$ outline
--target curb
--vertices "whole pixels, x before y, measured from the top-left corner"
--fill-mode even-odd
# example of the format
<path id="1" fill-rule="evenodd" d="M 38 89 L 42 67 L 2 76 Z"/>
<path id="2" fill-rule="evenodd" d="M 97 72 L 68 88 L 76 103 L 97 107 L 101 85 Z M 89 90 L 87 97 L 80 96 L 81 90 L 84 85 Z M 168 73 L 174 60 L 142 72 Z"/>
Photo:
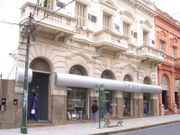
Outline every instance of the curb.
<path id="1" fill-rule="evenodd" d="M 158 126 L 170 124 L 178 122 L 180 122 L 180 120 L 175 120 L 177 121 L 173 121 L 161 123 L 150 125 L 139 127 L 125 129 L 113 131 L 108 131 L 99 133 L 89 134 L 92 135 L 110 135 L 118 133 L 120 133 L 124 132 L 137 130 L 149 128 Z"/>

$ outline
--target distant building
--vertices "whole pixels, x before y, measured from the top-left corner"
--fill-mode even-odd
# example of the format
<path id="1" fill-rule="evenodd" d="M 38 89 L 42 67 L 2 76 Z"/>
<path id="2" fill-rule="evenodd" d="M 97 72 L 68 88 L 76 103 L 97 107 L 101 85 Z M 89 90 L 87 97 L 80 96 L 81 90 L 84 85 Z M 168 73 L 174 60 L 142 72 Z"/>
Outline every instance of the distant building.
<path id="1" fill-rule="evenodd" d="M 166 13 L 157 8 L 156 7 L 157 15 L 155 18 L 156 32 L 156 36 L 157 48 L 164 54 L 165 60 L 164 62 L 158 65 L 158 80 L 159 85 L 161 85 L 163 89 L 162 93 L 160 97 L 160 111 L 161 115 L 168 114 L 176 113 L 180 113 L 180 22 L 179 22 L 175 20 Z"/>
<path id="2" fill-rule="evenodd" d="M 103 84 L 105 89 L 103 100 L 102 118 L 107 113 L 123 118 L 132 118 L 159 115 L 159 102 L 158 97 L 162 89 L 158 86 L 157 77 L 157 64 L 162 63 L 164 59 L 162 52 L 156 49 L 155 38 L 155 31 L 154 18 L 156 15 L 153 4 L 149 1 L 145 0 L 77 0 L 66 6 L 65 5 L 71 0 L 58 0 L 54 1 L 46 0 L 42 0 L 36 4 L 30 3 L 25 3 L 21 9 L 21 24 L 27 23 L 30 12 L 34 14 L 34 18 L 33 23 L 37 24 L 35 40 L 31 40 L 29 64 L 29 80 L 28 121 L 32 122 L 32 117 L 30 113 L 33 92 L 38 94 L 39 100 L 38 116 L 40 121 L 56 124 L 63 124 L 73 120 L 79 122 L 91 119 L 91 112 L 90 107 L 93 100 L 98 100 L 98 94 L 95 89 L 97 84 Z M 25 50 L 25 45 L 21 44 L 19 47 L 17 59 L 18 72 L 14 98 L 18 99 L 18 105 L 11 113 L 16 119 L 16 126 L 21 124 L 21 108 L 23 85 Z M 26 33 L 26 28 L 22 28 L 20 32 L 20 43 L 24 43 L 26 40 L 24 33 Z M 13 111 L 19 112 L 18 114 Z"/>

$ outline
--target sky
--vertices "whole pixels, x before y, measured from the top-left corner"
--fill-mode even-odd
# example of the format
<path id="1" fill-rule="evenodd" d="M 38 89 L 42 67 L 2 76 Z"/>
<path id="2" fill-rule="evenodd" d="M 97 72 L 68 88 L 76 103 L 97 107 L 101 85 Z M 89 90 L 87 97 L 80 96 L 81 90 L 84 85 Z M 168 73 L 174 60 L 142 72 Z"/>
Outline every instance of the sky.
<path id="1" fill-rule="evenodd" d="M 1 61 L 0 70 L 0 75 L 2 72 L 2 78 L 7 79 L 13 79 L 14 77 L 14 72 L 10 72 L 15 70 L 15 68 L 16 62 L 13 56 L 8 54 L 13 53 L 17 53 L 18 41 L 19 30 L 19 26 L 17 25 L 13 25 L 0 23 L 0 63 Z M 20 19 L 20 8 L 23 3 L 27 1 L 31 1 L 34 2 L 37 0 L 0 0 L 1 4 L 0 5 L 0 22 L 4 21 L 7 22 L 18 23 Z M 180 13 L 179 0 L 154 0 L 155 5 L 163 11 L 167 13 L 175 19 L 179 21 L 180 21 Z"/>

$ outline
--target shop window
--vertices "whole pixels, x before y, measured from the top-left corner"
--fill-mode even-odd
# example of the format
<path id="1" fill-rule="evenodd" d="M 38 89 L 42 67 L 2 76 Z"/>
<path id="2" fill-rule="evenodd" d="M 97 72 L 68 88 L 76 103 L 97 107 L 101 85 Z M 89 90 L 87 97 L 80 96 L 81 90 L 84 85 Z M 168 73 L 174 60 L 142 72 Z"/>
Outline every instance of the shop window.
<path id="1" fill-rule="evenodd" d="M 163 90 L 162 93 L 162 103 L 164 104 L 164 108 L 167 109 L 168 109 L 168 96 L 167 91 Z"/>
<path id="2" fill-rule="evenodd" d="M 125 92 L 123 92 L 124 105 L 123 106 L 123 116 L 126 117 L 130 117 L 131 115 L 131 93 Z"/>
<path id="3" fill-rule="evenodd" d="M 108 114 L 112 114 L 114 112 L 115 114 L 115 111 L 113 110 L 115 106 L 114 107 L 115 103 L 115 102 L 113 98 L 114 92 L 111 90 L 107 90 L 107 88 L 104 92 L 103 103 L 103 109 L 101 113 L 101 117 L 104 118 L 104 114 L 105 116 L 108 112 Z M 103 71 L 103 72 L 101 76 L 101 78 L 111 79 L 115 79 L 115 77 L 112 71 L 108 70 L 107 70 Z"/>
<path id="4" fill-rule="evenodd" d="M 68 87 L 67 90 L 67 119 L 70 120 L 85 120 L 89 118 L 88 113 L 88 102 L 89 104 L 88 97 L 88 89 L 84 88 L 78 88 Z M 83 66 L 79 65 L 75 65 L 73 66 L 72 66 L 69 72 L 70 74 L 83 75 L 87 75 L 86 69 Z"/>
<path id="5" fill-rule="evenodd" d="M 68 120 L 83 120 L 88 119 L 87 108 L 87 89 L 79 88 L 68 88 L 67 91 L 67 114 Z"/>
<path id="6" fill-rule="evenodd" d="M 149 93 L 145 93 L 143 94 L 144 108 L 144 115 L 147 116 L 151 114 L 151 100 L 150 99 L 151 95 Z"/>
<path id="7" fill-rule="evenodd" d="M 175 92 L 175 102 L 178 108 L 179 108 L 179 93 L 177 92 Z"/>

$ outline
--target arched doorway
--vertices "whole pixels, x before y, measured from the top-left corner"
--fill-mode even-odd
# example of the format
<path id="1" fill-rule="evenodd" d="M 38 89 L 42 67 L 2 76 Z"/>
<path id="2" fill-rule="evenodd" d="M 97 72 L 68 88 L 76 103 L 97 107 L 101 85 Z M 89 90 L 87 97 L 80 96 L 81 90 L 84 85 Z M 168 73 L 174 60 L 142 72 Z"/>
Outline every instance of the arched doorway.
<path id="1" fill-rule="evenodd" d="M 126 117 L 131 117 L 133 112 L 132 113 L 133 107 L 132 109 L 133 105 L 132 107 L 133 100 L 132 102 L 133 99 L 132 97 L 133 95 L 133 94 L 129 92 L 123 92 L 123 102 L 124 100 L 123 109 L 123 116 Z M 132 77 L 128 74 L 126 76 L 125 74 L 123 81 L 128 81 L 132 82 L 133 81 Z"/>
<path id="2" fill-rule="evenodd" d="M 167 110 L 168 110 L 168 88 L 169 82 L 168 84 L 168 79 L 167 75 L 163 75 L 162 78 L 161 82 L 162 80 L 162 89 L 163 87 L 162 94 L 162 102 L 164 105 L 164 109 Z"/>
<path id="3" fill-rule="evenodd" d="M 150 107 L 152 107 L 151 102 L 151 94 L 149 93 L 143 93 L 143 98 L 144 112 L 144 116 L 148 116 L 152 114 L 151 112 L 152 108 Z M 152 84 L 152 82 L 151 78 L 147 76 L 147 77 L 144 78 L 143 82 L 144 84 L 148 84 L 148 85 Z"/>
<path id="4" fill-rule="evenodd" d="M 82 88 L 68 87 L 67 90 L 67 119 L 70 120 L 85 120 L 89 118 L 89 104 L 88 89 L 86 88 Z M 69 72 L 70 74 L 74 74 L 78 75 L 87 76 L 87 72 L 85 68 L 83 66 L 79 65 L 75 65 L 73 66 L 72 66 Z"/>
<path id="5" fill-rule="evenodd" d="M 102 114 L 102 118 L 104 118 L 104 115 L 108 113 L 110 114 L 114 114 L 115 112 L 115 104 L 116 106 L 114 96 L 114 92 L 115 91 L 106 89 L 105 88 L 104 93 L 103 106 L 104 104 Z M 102 73 L 101 78 L 112 79 L 114 80 L 115 78 L 115 76 L 112 71 L 108 70 L 104 70 Z"/>
<path id="6" fill-rule="evenodd" d="M 48 119 L 48 104 L 49 86 L 49 78 L 51 70 L 49 63 L 45 60 L 41 58 L 36 58 L 31 62 L 30 67 L 33 71 L 33 76 L 32 81 L 29 85 L 29 89 L 28 94 L 29 95 L 28 100 L 28 105 L 29 105 L 28 109 L 29 111 L 28 116 L 28 120 L 32 120 L 32 114 L 31 116 L 30 111 L 32 107 L 32 102 L 33 94 L 35 93 L 38 97 L 38 109 L 37 113 L 38 115 L 38 119 L 41 121 L 47 121 Z"/>

